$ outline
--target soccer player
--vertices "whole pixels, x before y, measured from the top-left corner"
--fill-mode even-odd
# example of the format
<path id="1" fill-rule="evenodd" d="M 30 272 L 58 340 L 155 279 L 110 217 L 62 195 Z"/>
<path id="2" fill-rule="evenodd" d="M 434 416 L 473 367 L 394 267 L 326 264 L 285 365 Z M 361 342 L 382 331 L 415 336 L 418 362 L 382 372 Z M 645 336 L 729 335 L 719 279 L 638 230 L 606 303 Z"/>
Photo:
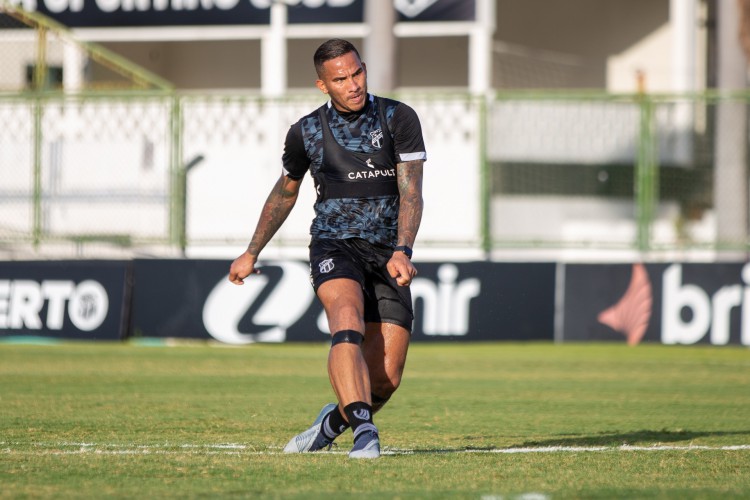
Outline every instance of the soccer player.
<path id="1" fill-rule="evenodd" d="M 423 166 L 426 156 L 419 120 L 413 109 L 403 103 L 367 93 L 366 67 L 355 47 L 347 40 L 333 39 L 322 44 L 313 55 L 318 87 L 331 100 L 291 126 L 285 141 L 282 174 L 266 200 L 248 249 L 230 265 L 229 281 L 239 285 L 256 270 L 257 257 L 288 216 L 295 203 L 305 172 L 311 172 L 317 194 L 311 231 L 310 260 L 312 285 L 324 308 L 332 335 L 328 363 L 329 378 L 339 403 L 326 404 L 310 428 L 291 439 L 283 451 L 291 453 L 311 452 L 327 448 L 348 428 L 352 428 L 354 441 L 349 458 L 376 458 L 380 456 L 379 434 L 372 415 L 382 408 L 400 384 L 409 345 L 413 315 L 409 285 L 418 272 L 410 259 L 423 212 L 422 185 Z"/>

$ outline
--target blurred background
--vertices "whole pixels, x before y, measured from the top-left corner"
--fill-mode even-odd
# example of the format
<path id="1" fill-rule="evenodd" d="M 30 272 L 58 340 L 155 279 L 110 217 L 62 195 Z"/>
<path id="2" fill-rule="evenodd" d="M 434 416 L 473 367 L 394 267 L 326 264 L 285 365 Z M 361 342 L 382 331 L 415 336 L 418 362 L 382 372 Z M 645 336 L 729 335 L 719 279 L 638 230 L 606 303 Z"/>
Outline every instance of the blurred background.
<path id="1" fill-rule="evenodd" d="M 425 214 L 417 245 L 420 259 L 509 260 L 744 260 L 748 249 L 748 120 L 747 63 L 750 46 L 750 0 L 0 0 L 0 259 L 173 257 L 220 258 L 236 256 L 248 243 L 264 200 L 280 172 L 283 141 L 290 124 L 325 101 L 314 85 L 313 51 L 330 37 L 347 38 L 358 46 L 368 69 L 370 91 L 408 102 L 421 117 L 428 153 L 425 175 Z M 291 217 L 265 252 L 266 256 L 305 258 L 314 194 L 310 180 Z"/>

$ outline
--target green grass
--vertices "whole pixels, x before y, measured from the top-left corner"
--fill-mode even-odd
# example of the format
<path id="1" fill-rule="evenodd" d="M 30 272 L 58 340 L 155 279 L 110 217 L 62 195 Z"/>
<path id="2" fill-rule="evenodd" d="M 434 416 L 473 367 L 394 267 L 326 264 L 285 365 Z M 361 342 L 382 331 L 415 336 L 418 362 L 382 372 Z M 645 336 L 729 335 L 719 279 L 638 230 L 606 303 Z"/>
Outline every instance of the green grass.
<path id="1" fill-rule="evenodd" d="M 534 492 L 542 498 L 738 498 L 750 496 L 750 351 L 746 349 L 644 345 L 632 348 L 619 344 L 413 344 L 402 387 L 376 421 L 381 431 L 381 441 L 387 454 L 375 461 L 352 461 L 346 457 L 351 434 L 340 437 L 339 451 L 299 456 L 285 456 L 280 449 L 292 435 L 307 427 L 319 408 L 332 397 L 326 374 L 327 345 L 256 345 L 239 348 L 208 346 L 149 347 L 124 344 L 66 343 L 52 346 L 0 344 L 0 498 L 268 497 L 277 498 L 515 498 Z M 645 449 L 660 444 L 670 449 Z"/>

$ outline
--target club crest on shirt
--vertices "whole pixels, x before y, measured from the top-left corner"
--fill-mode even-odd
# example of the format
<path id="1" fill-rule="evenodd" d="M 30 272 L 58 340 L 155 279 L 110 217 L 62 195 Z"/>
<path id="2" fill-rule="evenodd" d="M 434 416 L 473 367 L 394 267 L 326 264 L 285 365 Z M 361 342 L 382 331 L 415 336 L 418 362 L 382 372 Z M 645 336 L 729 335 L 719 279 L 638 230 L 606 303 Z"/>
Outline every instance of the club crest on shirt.
<path id="1" fill-rule="evenodd" d="M 371 142 L 373 146 L 377 148 L 381 148 L 381 141 L 383 138 L 383 133 L 382 129 L 377 129 L 377 130 L 370 132 Z"/>
<path id="2" fill-rule="evenodd" d="M 319 268 L 321 273 L 327 273 L 334 269 L 334 265 L 333 260 L 334 259 L 330 258 L 324 260 L 319 263 Z"/>

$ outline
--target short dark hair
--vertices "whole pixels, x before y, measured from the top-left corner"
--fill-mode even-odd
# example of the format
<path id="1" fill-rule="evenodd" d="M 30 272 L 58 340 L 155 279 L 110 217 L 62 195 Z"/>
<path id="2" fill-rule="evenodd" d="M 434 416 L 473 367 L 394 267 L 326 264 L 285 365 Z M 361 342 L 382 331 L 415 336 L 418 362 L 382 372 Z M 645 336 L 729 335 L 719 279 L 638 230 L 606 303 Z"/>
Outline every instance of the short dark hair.
<path id="1" fill-rule="evenodd" d="M 344 55 L 351 52 L 355 53 L 357 57 L 361 61 L 360 55 L 355 46 L 347 40 L 335 38 L 336 39 L 330 39 L 319 46 L 314 55 L 314 65 L 318 76 L 321 76 L 323 69 L 323 64 L 328 61 Z"/>

